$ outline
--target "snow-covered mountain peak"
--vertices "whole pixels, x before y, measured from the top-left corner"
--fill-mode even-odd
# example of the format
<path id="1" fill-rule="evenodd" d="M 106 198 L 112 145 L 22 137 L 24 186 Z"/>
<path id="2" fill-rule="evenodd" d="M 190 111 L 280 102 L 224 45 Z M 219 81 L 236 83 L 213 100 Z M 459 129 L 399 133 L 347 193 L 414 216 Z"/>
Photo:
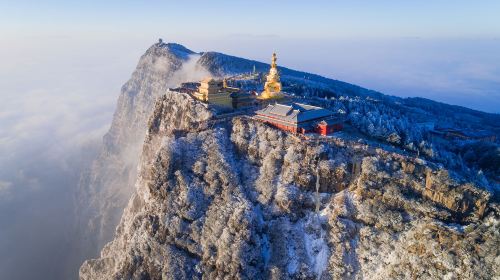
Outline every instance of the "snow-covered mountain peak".
<path id="1" fill-rule="evenodd" d="M 188 59 L 190 55 L 196 54 L 195 52 L 178 43 L 166 43 L 164 42 L 160 39 L 158 43 L 154 44 L 151 48 L 156 49 L 161 52 L 161 51 L 165 51 L 169 54 L 173 55 L 179 58 L 186 60 Z"/>

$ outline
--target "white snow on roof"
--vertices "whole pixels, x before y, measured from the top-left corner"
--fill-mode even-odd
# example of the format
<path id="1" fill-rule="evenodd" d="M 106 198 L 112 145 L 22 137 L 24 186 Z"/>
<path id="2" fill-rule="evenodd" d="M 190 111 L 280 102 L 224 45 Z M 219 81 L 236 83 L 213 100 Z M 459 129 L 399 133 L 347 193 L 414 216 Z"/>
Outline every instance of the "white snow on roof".
<path id="1" fill-rule="evenodd" d="M 272 116 L 283 121 L 295 123 L 299 123 L 320 118 L 332 116 L 334 114 L 332 111 L 319 107 L 298 103 L 293 103 L 290 105 L 277 104 L 269 105 L 265 108 L 256 112 L 259 115 Z"/>

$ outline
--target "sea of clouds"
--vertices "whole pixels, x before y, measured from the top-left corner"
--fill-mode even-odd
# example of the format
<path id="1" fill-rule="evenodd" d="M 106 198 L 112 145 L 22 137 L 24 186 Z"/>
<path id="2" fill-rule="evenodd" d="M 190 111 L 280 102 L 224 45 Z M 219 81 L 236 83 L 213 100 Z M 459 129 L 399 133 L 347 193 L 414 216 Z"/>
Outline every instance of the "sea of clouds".
<path id="1" fill-rule="evenodd" d="M 98 151 L 102 137 L 109 127 L 120 87 L 130 74 L 140 54 L 132 52 L 122 52 L 104 39 L 98 44 L 74 37 L 54 37 L 41 40 L 20 37 L 0 46 L 0 139 L 0 271 L 1 279 L 41 279 L 64 279 L 67 272 L 65 261 L 68 255 L 71 229 L 73 220 L 75 193 L 81 173 Z"/>

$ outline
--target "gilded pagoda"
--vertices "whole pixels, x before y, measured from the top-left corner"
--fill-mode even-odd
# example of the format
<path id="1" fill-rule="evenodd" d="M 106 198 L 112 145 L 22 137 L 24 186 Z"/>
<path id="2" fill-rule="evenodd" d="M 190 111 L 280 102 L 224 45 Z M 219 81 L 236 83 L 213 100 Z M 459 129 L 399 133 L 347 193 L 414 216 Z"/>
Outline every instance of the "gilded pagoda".
<path id="1" fill-rule="evenodd" d="M 266 77 L 266 81 L 264 87 L 264 91 L 260 94 L 259 98 L 264 100 L 269 99 L 279 99 L 284 96 L 281 91 L 282 87 L 281 85 L 279 73 L 277 67 L 277 62 L 276 64 L 277 58 L 276 53 L 273 53 L 272 57 L 271 66 L 269 73 Z"/>

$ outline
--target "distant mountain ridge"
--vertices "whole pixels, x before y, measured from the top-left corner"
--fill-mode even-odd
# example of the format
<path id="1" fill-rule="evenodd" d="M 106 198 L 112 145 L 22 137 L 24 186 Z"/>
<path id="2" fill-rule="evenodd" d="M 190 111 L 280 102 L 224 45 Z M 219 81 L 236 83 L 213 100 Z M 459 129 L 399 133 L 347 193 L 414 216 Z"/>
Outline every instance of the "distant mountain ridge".
<path id="1" fill-rule="evenodd" d="M 454 115 L 461 120 L 476 124 L 481 127 L 487 125 L 500 137 L 500 114 L 488 113 L 456 105 L 452 105 L 420 97 L 408 97 L 404 98 L 385 94 L 377 91 L 364 88 L 360 86 L 310 73 L 295 70 L 278 66 L 284 81 L 304 83 L 311 87 L 315 87 L 329 91 L 337 96 L 344 95 L 354 97 L 371 97 L 385 102 L 395 106 L 403 105 L 409 107 L 420 109 L 430 112 L 436 115 Z M 223 76 L 224 73 L 237 74 L 249 72 L 255 64 L 257 72 L 267 72 L 269 69 L 269 64 L 215 52 L 204 52 L 201 57 L 199 63 L 204 66 L 215 75 Z"/>
<path id="2" fill-rule="evenodd" d="M 371 97 L 395 105 L 399 104 L 432 112 L 436 114 L 447 114 L 460 112 L 466 116 L 459 116 L 465 121 L 470 121 L 476 118 L 481 118 L 477 123 L 481 125 L 488 124 L 500 137 L 500 114 L 488 113 L 456 105 L 452 105 L 420 97 L 408 97 L 404 98 L 385 94 L 377 91 L 364 88 L 360 86 L 310 73 L 295 70 L 280 66 L 278 66 L 284 81 L 307 83 L 308 86 L 320 88 L 330 91 L 338 96 L 341 95 L 365 97 Z M 255 65 L 256 72 L 267 72 L 270 64 L 216 52 L 208 51 L 210 52 L 200 52 L 201 56 L 198 63 L 208 69 L 213 75 L 218 76 L 247 73 L 251 71 Z"/>
<path id="3" fill-rule="evenodd" d="M 353 84 L 319 75 L 279 66 L 278 67 L 284 80 L 297 80 L 315 84 L 320 87 L 324 87 L 331 90 L 340 95 L 361 96 L 368 96 L 386 101 L 401 102 L 405 105 L 425 109 L 431 109 L 435 106 L 442 110 L 462 110 L 468 114 L 479 116 L 480 115 L 489 117 L 496 121 L 500 122 L 500 114 L 489 113 L 457 105 L 452 105 L 442 102 L 435 101 L 431 99 L 420 97 L 405 97 L 405 98 L 389 95 Z M 178 43 L 160 43 L 159 46 L 163 47 L 182 58 L 186 58 L 187 55 L 197 54 L 201 55 L 198 64 L 202 65 L 215 76 L 234 75 L 251 72 L 254 66 L 257 72 L 267 72 L 270 65 L 267 63 L 212 51 L 201 52 L 197 53 Z"/>
<path id="4" fill-rule="evenodd" d="M 201 57 L 199 63 L 207 68 L 212 74 L 221 76 L 225 74 L 238 74 L 250 72 L 253 68 L 255 66 L 257 72 L 268 72 L 270 64 L 261 62 L 215 52 L 203 52 Z M 358 94 L 362 95 L 383 96 L 381 93 L 363 88 L 355 85 L 340 81 L 305 72 L 290 69 L 282 66 L 278 66 L 279 69 L 283 78 L 318 83 L 318 86 L 325 86 L 341 91 L 338 93 L 346 94 L 350 94 L 349 90 L 354 91 L 359 91 Z"/>

